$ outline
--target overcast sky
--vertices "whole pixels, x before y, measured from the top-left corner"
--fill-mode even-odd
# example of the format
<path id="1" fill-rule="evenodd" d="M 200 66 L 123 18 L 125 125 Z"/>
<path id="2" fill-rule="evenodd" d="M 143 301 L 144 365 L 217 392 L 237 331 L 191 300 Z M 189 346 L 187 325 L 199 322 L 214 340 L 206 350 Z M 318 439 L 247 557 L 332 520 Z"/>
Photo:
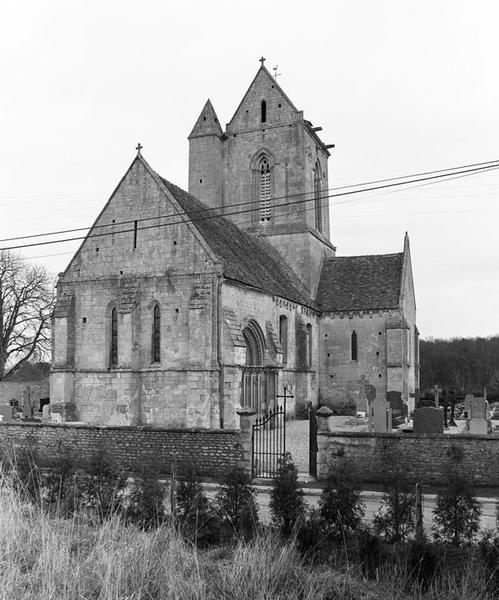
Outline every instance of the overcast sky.
<path id="1" fill-rule="evenodd" d="M 265 56 L 269 70 L 278 65 L 279 83 L 293 102 L 315 126 L 323 126 L 322 140 L 336 145 L 329 162 L 329 185 L 336 186 L 499 159 L 499 3 L 495 0 L 362 0 L 290 1 L 58 0 L 0 0 L 0 238 L 90 225 L 136 155 L 134 148 L 140 140 L 146 160 L 164 177 L 187 189 L 188 149 L 187 137 L 207 98 L 211 99 L 221 122 L 227 124 Z M 435 185 L 338 199 L 330 205 L 332 240 L 341 255 L 401 252 L 405 230 L 409 231 L 418 310 L 418 326 L 423 338 L 499 335 L 499 170 Z M 64 243 L 22 251 L 56 273 L 65 268 L 77 243 Z"/>

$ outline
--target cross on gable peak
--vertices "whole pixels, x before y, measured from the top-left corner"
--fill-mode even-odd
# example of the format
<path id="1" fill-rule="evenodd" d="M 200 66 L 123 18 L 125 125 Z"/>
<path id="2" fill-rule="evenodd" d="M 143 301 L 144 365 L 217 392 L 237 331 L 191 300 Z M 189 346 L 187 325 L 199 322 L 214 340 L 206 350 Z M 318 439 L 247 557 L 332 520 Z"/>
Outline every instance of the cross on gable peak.
<path id="1" fill-rule="evenodd" d="M 259 60 L 261 64 L 261 65 L 263 68 L 266 58 L 262 56 Z"/>
<path id="2" fill-rule="evenodd" d="M 134 149 L 136 149 L 138 154 L 141 154 L 141 150 L 143 147 L 140 142 L 139 142 L 136 148 Z"/>

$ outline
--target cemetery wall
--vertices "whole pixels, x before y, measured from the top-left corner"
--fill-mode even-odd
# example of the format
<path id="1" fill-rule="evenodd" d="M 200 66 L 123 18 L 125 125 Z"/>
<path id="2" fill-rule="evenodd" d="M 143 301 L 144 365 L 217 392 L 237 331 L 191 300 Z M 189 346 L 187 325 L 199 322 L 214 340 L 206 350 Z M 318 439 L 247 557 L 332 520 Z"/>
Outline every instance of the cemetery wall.
<path id="1" fill-rule="evenodd" d="M 201 476 L 219 477 L 235 466 L 243 466 L 249 459 L 243 449 L 244 441 L 239 430 L 177 429 L 156 429 L 141 427 L 121 427 L 57 424 L 23 423 L 0 423 L 0 449 L 8 452 L 13 449 L 17 452 L 29 449 L 40 461 L 42 465 L 49 466 L 67 450 L 83 466 L 90 463 L 99 451 L 104 451 L 106 455 L 126 471 L 140 471 L 144 466 L 157 465 L 161 472 L 170 473 L 174 462 L 177 466 L 187 462 L 195 463 Z"/>
<path id="2" fill-rule="evenodd" d="M 384 434 L 348 433 L 319 433 L 318 438 L 319 451 L 318 458 L 318 479 L 325 479 L 328 472 L 344 459 L 349 460 L 353 472 L 363 484 L 382 484 L 386 479 L 387 474 L 398 462 L 411 481 L 433 486 L 440 486 L 452 455 L 461 455 L 460 471 L 475 487 L 499 487 L 499 436 L 469 435 L 454 436 L 435 434 Z"/>

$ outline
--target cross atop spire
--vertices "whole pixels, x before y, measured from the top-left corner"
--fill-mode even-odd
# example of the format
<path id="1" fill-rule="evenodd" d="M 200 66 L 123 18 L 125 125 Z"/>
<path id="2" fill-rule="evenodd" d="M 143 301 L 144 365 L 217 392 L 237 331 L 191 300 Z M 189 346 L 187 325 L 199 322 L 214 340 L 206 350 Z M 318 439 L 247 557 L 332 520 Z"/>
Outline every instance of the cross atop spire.
<path id="1" fill-rule="evenodd" d="M 266 58 L 262 56 L 259 60 L 260 60 L 262 68 L 264 65 L 264 61 L 265 63 Z"/>
<path id="2" fill-rule="evenodd" d="M 144 147 L 139 143 L 141 142 L 139 142 L 136 148 L 138 154 L 141 154 L 141 149 Z"/>

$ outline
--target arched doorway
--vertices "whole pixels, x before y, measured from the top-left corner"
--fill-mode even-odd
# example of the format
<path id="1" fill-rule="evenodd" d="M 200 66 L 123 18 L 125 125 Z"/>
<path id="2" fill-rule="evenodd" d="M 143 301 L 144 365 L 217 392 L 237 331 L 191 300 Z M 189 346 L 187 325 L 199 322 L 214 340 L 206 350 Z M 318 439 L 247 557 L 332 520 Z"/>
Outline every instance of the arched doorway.
<path id="1" fill-rule="evenodd" d="M 267 414 L 269 410 L 274 409 L 276 402 L 276 393 L 277 373 L 276 369 L 265 365 L 265 338 L 261 329 L 256 321 L 251 320 L 243 327 L 242 332 L 246 347 L 246 365 L 243 370 L 242 385 L 242 392 L 241 405 L 251 407 L 258 414 Z"/>

